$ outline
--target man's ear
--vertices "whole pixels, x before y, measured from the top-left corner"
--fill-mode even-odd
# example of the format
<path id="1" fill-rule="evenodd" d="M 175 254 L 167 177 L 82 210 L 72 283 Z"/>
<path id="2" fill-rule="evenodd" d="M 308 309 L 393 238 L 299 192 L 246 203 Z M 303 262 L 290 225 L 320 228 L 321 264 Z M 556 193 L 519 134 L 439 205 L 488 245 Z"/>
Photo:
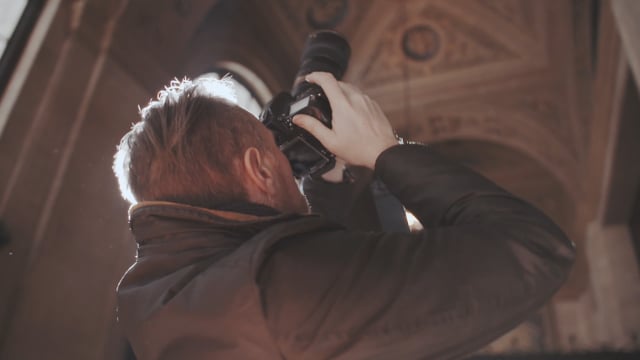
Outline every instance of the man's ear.
<path id="1" fill-rule="evenodd" d="M 260 191 L 260 192 L 269 194 L 273 192 L 274 172 L 273 165 L 268 156 L 262 153 L 256 147 L 250 147 L 244 152 L 243 161 L 243 167 L 245 172 L 248 185 Z"/>

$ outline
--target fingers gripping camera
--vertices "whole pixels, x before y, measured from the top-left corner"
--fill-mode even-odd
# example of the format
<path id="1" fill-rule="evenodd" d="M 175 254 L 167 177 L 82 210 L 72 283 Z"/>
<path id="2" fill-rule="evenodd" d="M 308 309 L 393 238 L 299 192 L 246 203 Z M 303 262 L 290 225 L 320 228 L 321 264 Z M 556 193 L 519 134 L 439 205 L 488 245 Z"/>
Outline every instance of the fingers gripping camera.
<path id="1" fill-rule="evenodd" d="M 307 83 L 307 89 L 296 99 L 286 92 L 279 93 L 267 106 L 261 115 L 261 121 L 274 134 L 276 142 L 291 164 L 294 176 L 299 178 L 308 175 L 316 176 L 325 173 L 335 166 L 335 156 L 329 151 L 314 137 L 310 133 L 294 124 L 291 119 L 298 114 L 307 114 L 319 120 L 327 127 L 331 129 L 331 109 L 328 101 L 319 86 Z"/>
<path id="2" fill-rule="evenodd" d="M 326 127 L 331 128 L 332 111 L 328 100 L 321 87 L 305 81 L 301 81 L 295 86 L 291 93 L 283 92 L 279 94 L 268 104 L 260 115 L 260 119 L 267 128 L 274 134 L 277 144 L 290 162 L 294 176 L 299 178 L 308 175 L 316 177 L 332 169 L 335 165 L 335 155 L 326 149 L 314 136 L 292 122 L 293 115 L 306 114 L 320 120 Z M 344 75 L 350 55 L 350 46 L 343 37 L 332 31 L 320 31 L 309 35 L 301 59 L 301 65 L 296 78 L 301 80 L 306 75 L 315 71 L 329 72 L 338 80 Z"/>

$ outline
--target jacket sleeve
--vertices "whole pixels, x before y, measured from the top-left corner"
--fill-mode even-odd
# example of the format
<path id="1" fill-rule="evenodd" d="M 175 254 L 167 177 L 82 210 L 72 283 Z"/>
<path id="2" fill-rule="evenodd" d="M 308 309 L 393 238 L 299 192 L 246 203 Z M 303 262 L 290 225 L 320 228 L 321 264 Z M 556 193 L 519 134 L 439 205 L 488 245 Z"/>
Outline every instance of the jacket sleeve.
<path id="1" fill-rule="evenodd" d="M 574 257 L 573 245 L 556 225 L 535 208 L 509 194 L 488 180 L 466 168 L 442 159 L 425 146 L 401 145 L 387 150 L 377 159 L 376 172 L 388 187 L 423 224 L 426 230 L 415 234 L 365 233 L 333 230 L 286 241 L 268 260 L 259 279 L 267 321 L 284 358 L 307 359 L 450 359 L 476 350 L 518 324 L 545 303 L 566 279 Z"/>
<path id="2" fill-rule="evenodd" d="M 318 179 L 304 178 L 302 184 L 303 191 L 313 213 L 320 214 L 333 221 L 351 230 L 368 231 L 378 231 L 382 230 L 378 217 L 374 200 L 370 187 L 373 177 L 373 171 L 362 167 L 349 167 L 354 180 L 341 183 L 331 183 Z"/>

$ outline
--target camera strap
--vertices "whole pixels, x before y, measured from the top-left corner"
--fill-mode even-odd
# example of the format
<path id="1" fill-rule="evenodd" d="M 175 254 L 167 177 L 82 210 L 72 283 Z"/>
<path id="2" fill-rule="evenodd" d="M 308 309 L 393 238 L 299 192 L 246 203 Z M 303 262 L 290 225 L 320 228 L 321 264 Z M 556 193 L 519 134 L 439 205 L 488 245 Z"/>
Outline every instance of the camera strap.
<path id="1" fill-rule="evenodd" d="M 388 190 L 386 186 L 381 180 L 376 178 L 372 182 L 370 186 L 373 196 L 379 221 L 382 227 L 385 232 L 398 232 L 409 233 L 410 231 L 404 207 L 398 199 Z"/>

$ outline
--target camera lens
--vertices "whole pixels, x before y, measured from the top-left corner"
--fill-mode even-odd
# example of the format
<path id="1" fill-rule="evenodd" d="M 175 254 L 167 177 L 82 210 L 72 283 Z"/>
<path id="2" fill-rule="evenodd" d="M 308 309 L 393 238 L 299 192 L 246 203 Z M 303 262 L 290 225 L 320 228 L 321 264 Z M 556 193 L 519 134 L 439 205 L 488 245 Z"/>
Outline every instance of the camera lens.
<path id="1" fill-rule="evenodd" d="M 301 58 L 301 64 L 297 76 L 299 77 L 315 71 L 320 71 L 332 73 L 336 79 L 341 79 L 347 68 L 350 55 L 350 47 L 346 39 L 341 36 L 337 33 L 332 31 L 320 31 L 310 35 L 307 39 Z"/>
<path id="2" fill-rule="evenodd" d="M 331 127 L 331 110 L 330 105 L 322 89 L 317 85 L 302 81 L 306 74 L 316 71 L 328 72 L 332 74 L 336 79 L 340 80 L 346 71 L 350 55 L 350 47 L 346 39 L 334 31 L 325 30 L 313 33 L 307 37 L 304 49 L 301 58 L 301 64 L 297 75 L 297 79 L 292 91 L 292 95 L 296 100 L 300 100 L 309 95 L 313 95 L 314 102 L 303 113 L 313 116 L 322 121 L 327 127 Z"/>

